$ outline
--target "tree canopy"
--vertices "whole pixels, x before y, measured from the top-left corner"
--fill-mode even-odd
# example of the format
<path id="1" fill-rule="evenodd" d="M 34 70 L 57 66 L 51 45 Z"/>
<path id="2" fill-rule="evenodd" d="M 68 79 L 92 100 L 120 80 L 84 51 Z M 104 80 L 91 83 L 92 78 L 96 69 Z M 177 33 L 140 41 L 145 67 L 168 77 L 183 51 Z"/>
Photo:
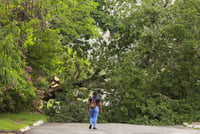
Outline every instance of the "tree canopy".
<path id="1" fill-rule="evenodd" d="M 200 28 L 200 0 L 141 0 L 139 1 L 133 0 L 23 0 L 0 0 L 0 60 L 1 64 L 0 69 L 0 87 L 2 90 L 0 93 L 0 112 L 18 112 L 26 110 L 25 103 L 29 110 L 33 110 L 33 108 L 44 107 L 46 114 L 50 115 L 52 121 L 66 121 L 87 122 L 87 108 L 83 100 L 94 90 L 98 92 L 104 104 L 104 114 L 99 117 L 101 122 L 117 122 L 143 124 L 159 125 L 179 124 L 185 121 L 199 121 L 200 95 L 200 44 L 199 40 Z M 53 80 L 55 77 L 59 77 L 59 86 L 52 88 Z M 42 98 L 46 95 L 53 99 L 46 103 Z M 110 33 L 105 39 L 104 33 Z M 71 107 L 77 112 L 71 112 Z"/>

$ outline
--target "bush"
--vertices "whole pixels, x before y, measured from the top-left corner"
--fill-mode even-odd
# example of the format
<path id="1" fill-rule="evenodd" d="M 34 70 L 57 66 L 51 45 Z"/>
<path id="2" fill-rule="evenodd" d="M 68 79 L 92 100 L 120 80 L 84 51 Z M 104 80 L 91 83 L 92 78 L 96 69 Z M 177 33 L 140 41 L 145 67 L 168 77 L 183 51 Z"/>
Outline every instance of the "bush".
<path id="1" fill-rule="evenodd" d="M 0 102 L 0 112 L 9 112 L 16 113 L 24 111 L 27 111 L 27 109 L 31 110 L 32 102 L 35 97 L 35 89 L 32 85 L 28 84 L 23 84 L 25 85 L 21 85 L 11 88 L 7 88 L 7 90 L 2 94 Z"/>
<path id="2" fill-rule="evenodd" d="M 87 109 L 87 104 L 81 101 L 77 101 L 75 100 L 71 101 L 70 98 L 66 97 L 68 96 L 67 93 L 58 93 L 56 95 L 56 99 L 54 101 L 53 100 L 51 105 L 47 106 L 47 103 L 45 109 L 45 113 L 50 116 L 50 121 L 53 122 L 88 122 L 89 120 L 89 113 Z"/>

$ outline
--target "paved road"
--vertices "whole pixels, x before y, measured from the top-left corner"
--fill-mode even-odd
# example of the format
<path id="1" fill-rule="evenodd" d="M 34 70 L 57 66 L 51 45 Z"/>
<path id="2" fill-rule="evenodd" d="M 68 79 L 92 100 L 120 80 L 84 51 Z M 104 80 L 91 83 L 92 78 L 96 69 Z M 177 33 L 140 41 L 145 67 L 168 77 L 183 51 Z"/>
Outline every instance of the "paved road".
<path id="1" fill-rule="evenodd" d="M 117 124 L 97 124 L 97 130 L 89 130 L 88 128 L 88 124 L 80 124 L 62 123 L 48 123 L 39 127 L 31 129 L 31 131 L 27 134 L 200 134 L 200 129 L 194 129 L 179 127 L 157 127 L 137 125 Z"/>

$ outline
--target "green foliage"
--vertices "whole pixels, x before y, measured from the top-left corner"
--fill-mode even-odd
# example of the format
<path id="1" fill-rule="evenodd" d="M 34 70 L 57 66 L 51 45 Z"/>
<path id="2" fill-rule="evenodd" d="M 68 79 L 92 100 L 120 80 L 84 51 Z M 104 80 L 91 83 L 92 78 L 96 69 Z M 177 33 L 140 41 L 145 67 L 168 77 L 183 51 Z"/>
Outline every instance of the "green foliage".
<path id="1" fill-rule="evenodd" d="M 134 10 L 126 11 L 126 16 L 113 16 L 118 28 L 114 27 L 116 31 L 110 30 L 112 35 L 118 34 L 109 38 L 110 44 L 100 41 L 100 48 L 99 45 L 95 51 L 92 63 L 101 67 L 101 69 L 106 70 L 107 75 L 106 76 L 109 80 L 104 88 L 111 94 L 105 101 L 110 101 L 110 107 L 106 107 L 106 114 L 112 114 L 106 118 L 110 122 L 124 122 L 142 124 L 160 125 L 175 124 L 180 124 L 185 121 L 199 121 L 198 116 L 198 110 L 191 110 L 198 108 L 199 104 L 193 105 L 194 102 L 199 102 L 199 70 L 199 45 L 199 41 L 198 37 L 199 33 L 199 23 L 196 22 L 200 19 L 197 14 L 199 14 L 199 1 L 176 0 L 173 5 L 170 1 L 154 0 L 143 0 L 140 5 L 132 4 Z M 103 8 L 103 6 L 107 7 L 106 3 L 101 3 Z M 104 29 L 105 24 L 99 25 Z M 109 7 L 116 6 L 111 4 Z M 94 47 L 98 46 L 94 43 Z"/>
<path id="2" fill-rule="evenodd" d="M 81 91 L 80 87 L 103 88 L 108 94 L 103 101 L 109 103 L 104 108 L 104 114 L 99 116 L 100 122 L 115 122 L 132 123 L 154 125 L 167 125 L 180 124 L 185 121 L 200 121 L 199 110 L 200 106 L 199 102 L 200 94 L 200 61 L 199 22 L 200 4 L 199 0 L 176 0 L 173 5 L 172 0 L 143 0 L 139 2 L 134 0 L 104 0 L 106 1 L 98 0 L 39 0 L 31 2 L 27 0 L 9 1 L 0 0 L 0 100 L 0 111 L 9 112 L 19 112 L 30 108 L 33 100 L 41 98 L 40 92 L 48 92 L 50 82 L 55 75 L 60 78 L 60 91 L 52 103 L 46 107 L 46 112 L 50 117 L 50 121 L 67 122 L 87 122 L 89 115 L 86 109 L 87 105 L 79 100 L 76 91 L 79 91 L 79 97 L 86 98 L 87 91 Z M 110 36 L 107 41 L 100 36 L 99 31 L 104 31 L 110 30 Z M 95 43 L 90 42 L 93 38 L 96 38 Z M 95 85 L 89 84 L 91 81 Z"/>
<path id="3" fill-rule="evenodd" d="M 21 59 L 22 53 L 18 44 L 17 45 L 19 35 L 21 30 L 20 29 L 16 24 L 16 22 L 14 22 L 9 25 L 8 25 L 1 29 L 1 38 L 0 42 L 1 44 L 0 55 L 0 59 L 1 65 L 0 70 L 1 85 L 0 87 L 2 91 L 0 94 L 1 98 L 0 105 L 1 103 L 0 111 L 4 111 L 3 112 L 7 111 L 12 112 L 22 111 L 27 108 L 23 106 L 25 105 L 26 106 L 30 106 L 31 102 L 31 101 L 35 96 L 35 89 L 30 82 L 27 81 L 28 75 L 27 70 L 23 70 L 24 66 L 24 65 L 22 58 Z"/>
<path id="4" fill-rule="evenodd" d="M 73 51 L 73 49 L 69 48 L 67 48 L 65 52 L 64 52 L 62 57 L 61 68 L 59 70 L 60 75 L 64 80 L 65 86 L 69 86 L 71 85 L 68 83 L 74 84 L 72 83 L 77 83 L 81 81 L 89 78 L 91 70 L 90 63 L 87 58 L 79 58 L 77 52 L 78 51 Z M 61 74 L 64 72 L 65 72 L 65 74 Z"/>
<path id="5" fill-rule="evenodd" d="M 1 83 L 6 85 L 7 84 L 11 84 L 15 81 L 18 81 L 20 78 L 20 76 L 18 72 L 22 72 L 20 68 L 21 58 L 21 53 L 17 47 L 15 47 L 15 43 L 17 40 L 17 36 L 19 36 L 20 31 L 19 27 L 17 27 L 15 23 L 13 23 L 7 26 L 2 29 L 1 30 L 1 36 L 0 40 L 1 46 L 0 53 L 1 65 L 2 65 L 0 69 L 1 71 L 0 73 Z M 10 34 L 7 34 L 8 33 Z"/>
<path id="6" fill-rule="evenodd" d="M 89 111 L 88 113 L 86 106 L 87 108 L 87 103 L 83 103 L 82 101 L 71 101 L 67 94 L 65 93 L 59 93 L 57 94 L 57 98 L 54 102 L 53 100 L 50 106 L 49 104 L 45 109 L 46 114 L 49 115 L 50 118 L 49 121 L 56 122 L 88 122 L 89 120 Z"/>
<path id="7" fill-rule="evenodd" d="M 0 54 L 0 90 L 1 88 L 0 97 L 0 111 L 11 112 L 17 112 L 29 109 L 32 104 L 32 101 L 41 97 L 35 95 L 48 90 L 50 81 L 53 76 L 63 77 L 63 73 L 71 72 L 71 78 L 73 74 L 80 75 L 80 79 L 86 78 L 86 73 L 82 70 L 85 65 L 87 68 L 88 61 L 81 58 L 74 58 L 74 64 L 67 68 L 65 66 L 63 71 L 62 69 L 65 63 L 64 58 L 66 55 L 65 51 L 74 41 L 74 46 L 76 45 L 76 41 L 86 37 L 93 37 L 98 36 L 98 32 L 94 19 L 90 17 L 90 13 L 96 9 L 97 3 L 92 0 L 85 1 L 81 0 L 70 1 L 54 0 L 49 1 L 45 0 L 30 1 L 26 0 L 14 1 L 0 1 Z M 70 79 L 69 83 L 75 81 L 74 79 Z M 82 65 L 78 68 L 79 63 Z"/>
<path id="8" fill-rule="evenodd" d="M 38 86 L 39 88 L 44 90 L 48 89 L 49 85 L 49 82 L 43 78 L 40 78 L 39 81 Z"/>

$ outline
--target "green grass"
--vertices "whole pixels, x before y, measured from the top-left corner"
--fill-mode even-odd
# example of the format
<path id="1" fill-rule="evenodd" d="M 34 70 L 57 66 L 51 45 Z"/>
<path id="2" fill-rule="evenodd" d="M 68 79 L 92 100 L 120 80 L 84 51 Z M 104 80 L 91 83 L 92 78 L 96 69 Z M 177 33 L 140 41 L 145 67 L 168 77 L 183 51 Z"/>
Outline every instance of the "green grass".
<path id="1" fill-rule="evenodd" d="M 0 113 L 0 130 L 3 131 L 14 131 L 22 129 L 20 128 L 25 128 L 26 126 L 33 125 L 36 121 L 40 120 L 44 120 L 42 121 L 46 122 L 48 118 L 48 116 L 40 114 L 32 113 L 21 113 L 17 114 L 7 113 Z"/>

